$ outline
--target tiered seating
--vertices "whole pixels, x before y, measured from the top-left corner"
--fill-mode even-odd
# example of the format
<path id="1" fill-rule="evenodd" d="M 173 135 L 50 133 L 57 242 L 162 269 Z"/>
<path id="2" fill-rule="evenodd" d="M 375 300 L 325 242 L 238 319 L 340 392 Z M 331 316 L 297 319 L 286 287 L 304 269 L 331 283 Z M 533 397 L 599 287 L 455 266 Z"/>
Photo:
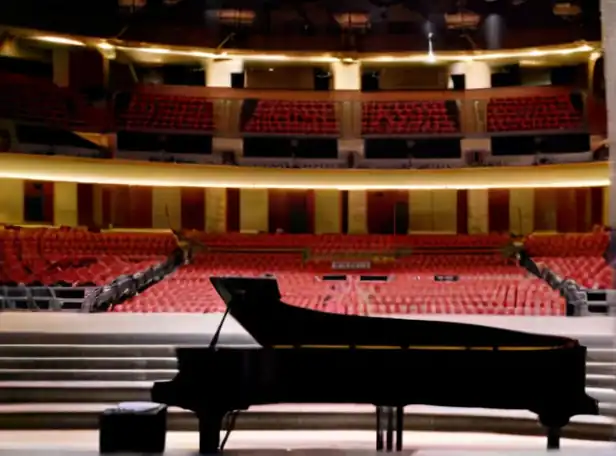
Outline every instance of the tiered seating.
<path id="1" fill-rule="evenodd" d="M 335 135 L 339 131 L 334 103 L 317 101 L 297 101 L 259 100 L 250 117 L 242 127 L 245 133 L 266 134 L 311 135 Z"/>
<path id="2" fill-rule="evenodd" d="M 142 92 L 136 92 L 131 95 L 125 111 L 117 113 L 121 126 L 130 129 L 145 130 L 154 129 L 211 132 L 214 128 L 213 102 L 201 97 L 181 96 Z"/>
<path id="3" fill-rule="evenodd" d="M 562 276 L 569 277 L 575 280 L 583 286 L 590 288 L 611 288 L 611 281 L 612 271 L 604 256 L 609 243 L 608 233 L 600 232 L 584 234 L 546 235 L 530 236 L 525 243 L 525 247 L 534 260 L 544 264 L 555 272 Z"/>
<path id="4" fill-rule="evenodd" d="M 273 272 L 278 279 L 283 297 L 289 303 L 297 306 L 349 314 L 384 313 L 444 313 L 525 314 L 558 315 L 564 313 L 564 303 L 561 297 L 540 280 L 528 277 L 523 270 L 504 258 L 497 249 L 507 243 L 507 237 L 499 235 L 479 236 L 354 236 L 332 235 L 322 236 L 300 235 L 204 235 L 200 238 L 217 253 L 205 253 L 196 255 L 194 264 L 180 268 L 175 275 L 130 301 L 114 308 L 115 311 L 142 312 L 206 312 L 223 311 L 224 305 L 208 281 L 211 275 L 231 275 L 255 276 Z M 353 249 L 357 252 L 394 249 L 407 247 L 430 253 L 418 253 L 382 265 L 389 279 L 385 282 L 360 282 L 358 272 L 350 272 L 346 281 L 338 282 L 323 281 L 321 275 L 332 271 L 330 262 L 305 262 L 303 249 L 336 256 Z M 456 282 L 435 282 L 434 275 L 458 275 L 461 279 Z M 255 249 L 255 253 L 246 253 L 246 249 Z"/>
<path id="5" fill-rule="evenodd" d="M 3 260 L 0 264 L 0 282 L 28 284 L 38 282 L 48 286 L 62 281 L 69 284 L 90 283 L 100 285 L 108 283 L 120 275 L 134 273 L 145 269 L 165 259 L 166 255 L 173 249 L 174 241 L 170 235 L 109 234 L 91 233 L 83 230 L 45 229 L 24 229 L 20 230 L 0 230 L 1 251 Z"/>
<path id="6" fill-rule="evenodd" d="M 362 103 L 362 134 L 369 135 L 383 135 L 388 134 L 399 135 L 442 134 L 455 133 L 459 131 L 459 115 L 457 105 L 452 101 L 407 101 L 387 102 L 371 101 Z"/>
<path id="7" fill-rule="evenodd" d="M 60 88 L 48 80 L 7 73 L 0 73 L 0 84 L 2 88 L 0 92 L 0 118 L 7 118 L 18 119 L 33 122 L 40 122 L 52 126 L 67 128 L 76 128 L 82 126 L 101 126 L 106 118 L 105 112 L 87 105 L 86 99 L 66 88 Z"/>
<path id="8" fill-rule="evenodd" d="M 487 127 L 490 132 L 536 130 L 566 130 L 579 129 L 583 127 L 583 118 L 582 107 L 575 106 L 570 95 L 565 94 L 553 96 L 519 97 L 509 98 L 494 98 L 489 101 L 487 107 Z"/>

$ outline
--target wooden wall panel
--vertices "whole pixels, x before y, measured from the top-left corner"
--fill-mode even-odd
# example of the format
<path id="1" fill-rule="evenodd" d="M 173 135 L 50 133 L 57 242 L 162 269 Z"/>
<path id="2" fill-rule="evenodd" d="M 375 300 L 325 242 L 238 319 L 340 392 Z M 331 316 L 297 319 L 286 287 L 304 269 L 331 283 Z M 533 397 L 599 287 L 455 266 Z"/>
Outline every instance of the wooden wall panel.
<path id="1" fill-rule="evenodd" d="M 269 221 L 268 206 L 268 189 L 248 189 L 240 189 L 240 202 L 239 206 L 240 226 L 240 232 L 255 233 L 268 232 L 269 228 L 268 221 Z"/>
<path id="2" fill-rule="evenodd" d="M 79 225 L 78 216 L 78 194 L 77 185 L 79 184 L 68 182 L 54 182 L 53 213 L 54 211 L 53 218 L 54 224 L 60 226 L 75 227 Z"/>
<path id="3" fill-rule="evenodd" d="M 489 232 L 488 207 L 488 191 L 482 189 L 478 190 L 472 189 L 474 190 L 468 190 L 468 234 L 485 234 Z"/>
<path id="4" fill-rule="evenodd" d="M 184 186 L 181 190 L 181 215 L 182 229 L 204 231 L 205 229 L 205 206 L 205 189 L 201 188 L 185 188 Z"/>
<path id="5" fill-rule="evenodd" d="M 206 191 L 206 224 L 206 232 L 211 233 L 224 233 L 227 228 L 227 213 L 228 209 L 227 198 L 227 190 L 223 188 L 208 188 Z"/>
<path id="6" fill-rule="evenodd" d="M 92 227 L 96 226 L 94 214 L 95 213 L 94 188 L 94 184 L 78 183 L 77 186 L 77 201 L 78 225 L 86 227 Z"/>
<path id="7" fill-rule="evenodd" d="M 534 189 L 534 231 L 544 231 L 553 232 L 557 230 L 557 194 L 556 189 L 545 188 L 543 189 Z"/>
<path id="8" fill-rule="evenodd" d="M 348 234 L 367 234 L 367 200 L 366 191 L 362 190 L 353 190 L 348 192 Z"/>
<path id="9" fill-rule="evenodd" d="M 0 179 L 0 223 L 7 224 L 20 224 L 24 222 L 25 181 L 19 179 Z"/>
<path id="10" fill-rule="evenodd" d="M 534 232 L 535 202 L 535 193 L 534 189 L 511 189 L 509 192 L 509 216 L 510 226 L 509 231 L 517 235 L 525 235 Z"/>
<path id="11" fill-rule="evenodd" d="M 152 190 L 152 227 L 156 229 L 168 229 L 170 228 L 178 230 L 182 228 L 181 211 L 181 189 L 169 187 L 154 187 Z"/>
<path id="12" fill-rule="evenodd" d="M 510 227 L 510 191 L 507 189 L 490 189 L 488 192 L 488 204 L 489 232 L 498 233 L 509 233 Z"/>

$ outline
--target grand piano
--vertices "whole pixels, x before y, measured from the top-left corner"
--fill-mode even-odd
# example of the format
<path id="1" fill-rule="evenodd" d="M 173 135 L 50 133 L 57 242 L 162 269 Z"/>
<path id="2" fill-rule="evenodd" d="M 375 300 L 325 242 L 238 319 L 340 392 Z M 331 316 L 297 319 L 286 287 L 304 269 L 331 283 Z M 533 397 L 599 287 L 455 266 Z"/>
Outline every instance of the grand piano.
<path id="1" fill-rule="evenodd" d="M 536 413 L 547 434 L 548 448 L 558 448 L 561 429 L 576 415 L 598 415 L 598 403 L 585 393 L 585 365 L 586 349 L 576 340 L 565 337 L 534 334 L 469 324 L 334 314 L 300 308 L 283 303 L 275 278 L 229 278 L 213 277 L 211 282 L 226 304 L 227 310 L 261 346 L 252 348 L 220 347 L 216 345 L 220 328 L 209 347 L 183 347 L 177 349 L 178 374 L 172 381 L 154 383 L 152 401 L 193 411 L 199 419 L 200 453 L 217 452 L 221 447 L 220 433 L 224 420 L 254 405 L 282 403 L 365 403 L 376 405 L 377 449 L 383 449 L 385 434 L 387 450 L 392 450 L 395 436 L 395 450 L 402 450 L 403 407 L 412 404 L 458 407 L 529 410 Z"/>

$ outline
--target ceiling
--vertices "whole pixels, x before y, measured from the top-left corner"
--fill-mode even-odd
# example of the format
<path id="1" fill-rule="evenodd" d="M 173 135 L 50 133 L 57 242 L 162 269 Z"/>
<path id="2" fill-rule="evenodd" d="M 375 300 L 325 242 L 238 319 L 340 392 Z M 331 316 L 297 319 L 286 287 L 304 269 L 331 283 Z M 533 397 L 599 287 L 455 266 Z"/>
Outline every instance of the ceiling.
<path id="1" fill-rule="evenodd" d="M 0 3 L 0 20 L 3 24 L 79 35 L 120 38 L 124 40 L 188 46 L 273 50 L 311 49 L 316 50 L 374 52 L 385 51 L 417 51 L 427 47 L 427 22 L 433 34 L 431 39 L 434 50 L 505 48 L 555 44 L 580 40 L 594 41 L 600 39 L 599 0 L 568 0 L 580 6 L 580 14 L 565 17 L 554 14 L 554 4 L 562 0 L 149 0 L 144 8 L 118 8 L 118 0 L 6 0 Z M 447 26 L 446 14 L 459 18 L 461 13 L 475 16 L 479 21 L 478 25 L 455 30 Z M 482 26 L 490 16 L 500 18 L 500 39 L 490 40 Z M 120 0 L 120 4 L 130 4 L 135 0 Z"/>

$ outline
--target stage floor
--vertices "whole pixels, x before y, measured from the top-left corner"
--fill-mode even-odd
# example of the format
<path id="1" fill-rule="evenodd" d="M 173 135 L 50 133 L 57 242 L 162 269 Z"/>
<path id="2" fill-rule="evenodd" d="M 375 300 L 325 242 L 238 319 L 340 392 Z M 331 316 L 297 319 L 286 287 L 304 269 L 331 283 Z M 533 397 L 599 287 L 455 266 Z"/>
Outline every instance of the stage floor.
<path id="1" fill-rule="evenodd" d="M 226 447 L 230 455 L 245 456 L 349 456 L 366 456 L 374 454 L 375 437 L 373 432 L 359 431 L 235 431 L 231 436 Z M 422 456 L 435 456 L 476 455 L 479 450 L 486 456 L 502 455 L 511 451 L 534 450 L 530 454 L 548 454 L 545 450 L 545 437 L 533 437 L 467 433 L 413 432 L 404 432 L 405 455 Z M 94 431 L 0 431 L 0 451 L 18 451 L 34 455 L 58 451 L 67 452 L 83 451 L 97 453 L 98 443 L 98 433 Z M 599 456 L 616 454 L 616 446 L 615 442 L 601 442 L 561 439 L 562 455 Z M 195 455 L 198 444 L 198 437 L 196 433 L 188 432 L 168 432 L 167 437 L 167 450 L 164 454 L 187 455 Z"/>
<path id="2" fill-rule="evenodd" d="M 141 314 L 133 313 L 104 313 L 100 314 L 66 313 L 4 312 L 0 314 L 0 333 L 50 333 L 79 334 L 133 334 L 138 335 L 153 334 L 168 335 L 185 334 L 202 334 L 217 327 L 223 314 L 198 314 L 152 313 Z M 500 316 L 428 314 L 430 315 L 386 315 L 391 317 L 477 324 L 521 331 L 577 336 L 593 335 L 603 337 L 616 337 L 616 317 L 599 316 L 574 318 L 534 316 Z M 228 318 L 224 325 L 223 332 L 227 334 L 245 334 L 245 330 L 232 318 Z"/>

